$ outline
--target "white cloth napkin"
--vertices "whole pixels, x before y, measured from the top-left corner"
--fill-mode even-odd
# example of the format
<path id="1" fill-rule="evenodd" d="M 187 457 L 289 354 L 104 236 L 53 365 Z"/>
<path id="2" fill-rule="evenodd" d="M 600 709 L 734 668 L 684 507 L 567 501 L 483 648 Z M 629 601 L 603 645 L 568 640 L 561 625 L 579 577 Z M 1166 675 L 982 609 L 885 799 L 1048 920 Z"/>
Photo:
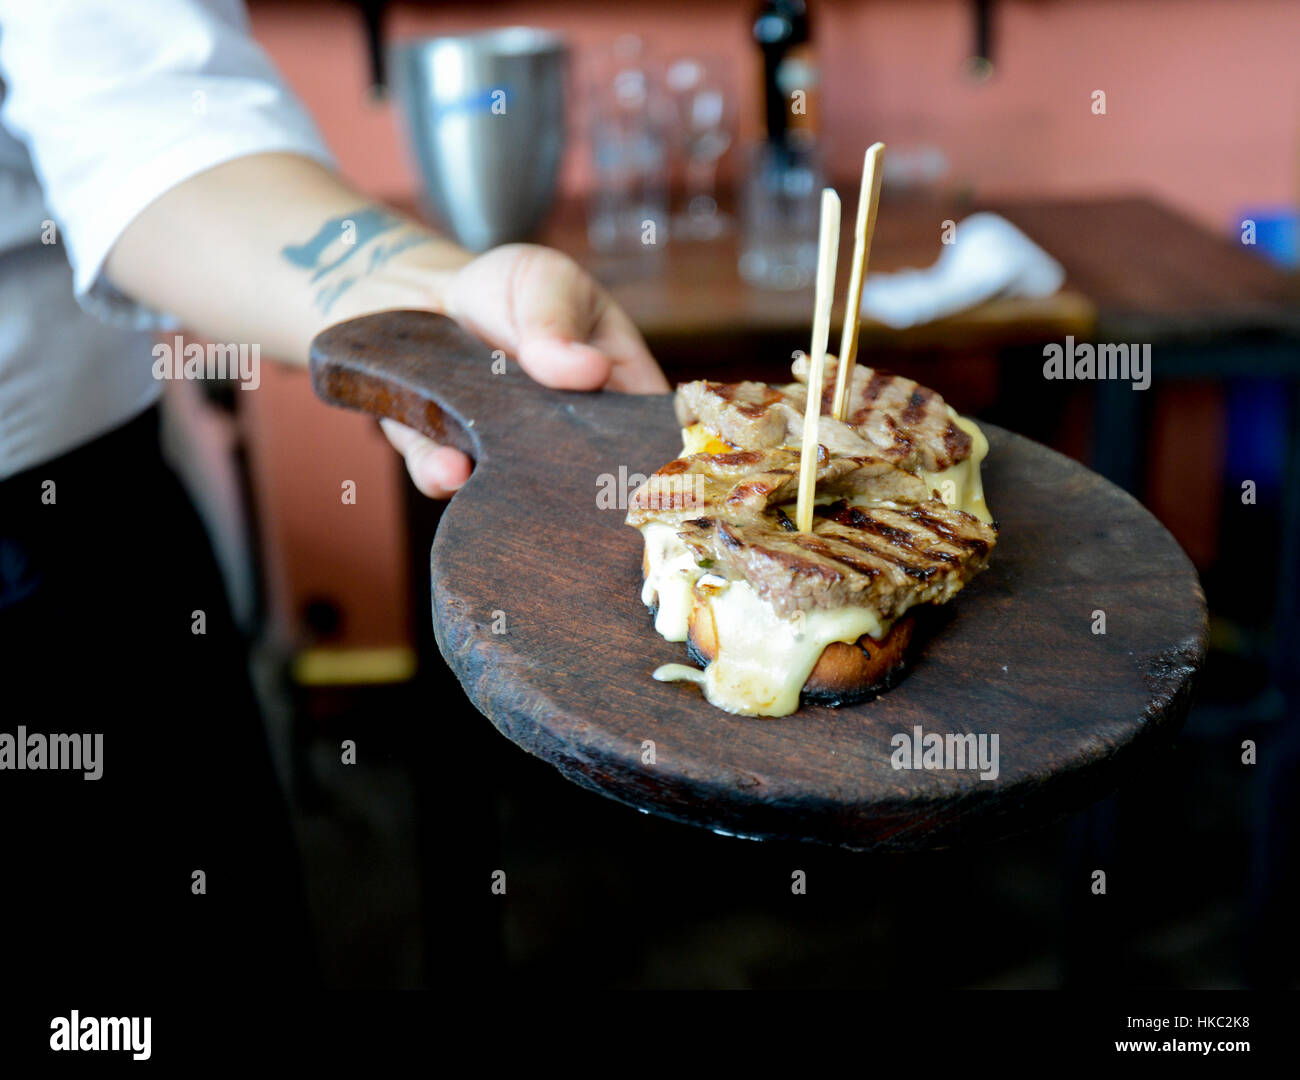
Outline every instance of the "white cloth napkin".
<path id="1" fill-rule="evenodd" d="M 975 306 L 994 297 L 1046 297 L 1058 291 L 1066 276 L 1060 264 L 1006 219 L 988 212 L 974 214 L 955 225 L 955 242 L 944 246 L 937 262 L 928 269 L 868 275 L 863 291 L 863 312 L 898 330 L 930 322 Z"/>

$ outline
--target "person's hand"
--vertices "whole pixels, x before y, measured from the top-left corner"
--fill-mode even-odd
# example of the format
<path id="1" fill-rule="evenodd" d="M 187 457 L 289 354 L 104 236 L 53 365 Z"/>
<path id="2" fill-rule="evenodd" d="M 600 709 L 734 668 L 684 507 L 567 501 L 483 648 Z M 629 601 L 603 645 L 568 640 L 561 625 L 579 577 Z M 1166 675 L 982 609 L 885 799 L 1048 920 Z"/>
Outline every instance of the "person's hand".
<path id="1" fill-rule="evenodd" d="M 632 322 L 597 283 L 570 258 L 557 251 L 534 245 L 512 244 L 490 250 L 451 274 L 442 289 L 441 309 L 493 347 L 506 350 L 535 381 L 552 388 L 575 390 L 605 389 L 631 393 L 663 393 L 671 388 Z M 404 457 L 413 482 L 427 497 L 446 498 L 467 480 L 473 467 L 468 457 L 453 447 L 436 444 L 412 429 L 386 419 L 380 422 L 389 441 Z"/>
<path id="2" fill-rule="evenodd" d="M 264 355 L 306 365 L 314 336 L 332 324 L 377 311 L 420 308 L 447 314 L 494 347 L 505 350 L 537 381 L 552 388 L 646 393 L 665 392 L 670 388 L 631 321 L 577 264 L 557 251 L 531 245 L 506 245 L 476 257 L 417 222 L 369 201 L 320 163 L 294 153 L 250 154 L 205 170 L 165 191 L 132 220 L 113 246 L 106 268 L 109 279 L 121 292 L 220 342 L 258 342 Z M 384 432 L 404 457 L 416 486 L 427 495 L 444 498 L 464 483 L 472 470 L 468 457 L 452 447 L 438 446 L 411 429 L 383 420 Z"/>

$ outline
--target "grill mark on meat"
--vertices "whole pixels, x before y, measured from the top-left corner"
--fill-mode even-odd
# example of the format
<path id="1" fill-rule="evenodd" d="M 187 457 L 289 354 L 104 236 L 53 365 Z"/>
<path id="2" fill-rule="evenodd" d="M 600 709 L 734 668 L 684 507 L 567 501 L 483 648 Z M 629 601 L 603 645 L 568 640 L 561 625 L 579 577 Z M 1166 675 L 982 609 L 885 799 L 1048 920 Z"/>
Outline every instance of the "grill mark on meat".
<path id="1" fill-rule="evenodd" d="M 805 549 L 831 561 L 839 563 L 871 579 L 878 577 L 881 572 L 879 567 L 838 551 L 824 538 L 811 534 L 803 533 L 794 535 L 792 542 Z M 790 556 L 781 560 L 800 569 L 815 568 L 819 575 L 825 577 L 832 574 L 837 581 L 841 574 L 832 567 Z"/>
<path id="2" fill-rule="evenodd" d="M 763 457 L 762 452 L 749 450 L 715 455 L 705 455 L 710 457 L 720 466 L 744 466 L 758 463 Z"/>
<path id="3" fill-rule="evenodd" d="M 892 373 L 877 369 L 873 371 L 865 389 L 863 397 L 865 407 L 859 411 L 864 416 L 871 411 L 871 408 L 887 386 L 894 381 L 895 377 Z"/>
<path id="4" fill-rule="evenodd" d="M 956 566 L 960 564 L 961 560 L 961 556 L 955 553 L 928 548 L 923 554 L 927 557 L 935 561 L 942 563 L 947 566 Z"/>
<path id="5" fill-rule="evenodd" d="M 781 527 L 788 532 L 797 532 L 797 526 L 789 517 L 783 509 L 776 507 L 776 514 Z"/>
<path id="6" fill-rule="evenodd" d="M 656 508 L 661 511 L 678 510 L 686 510 L 694 507 L 700 503 L 696 498 L 695 492 L 671 487 L 667 491 L 657 490 L 653 497 Z"/>
<path id="7" fill-rule="evenodd" d="M 679 458 L 671 461 L 666 464 L 657 471 L 658 475 L 677 475 L 686 472 L 690 467 L 690 463 L 687 459 Z"/>
<path id="8" fill-rule="evenodd" d="M 977 537 L 964 536 L 952 529 L 948 524 L 918 508 L 914 508 L 903 512 L 906 516 L 923 525 L 952 546 L 959 547 L 981 556 L 985 555 L 989 550 L 990 546 L 987 542 Z"/>
<path id="9" fill-rule="evenodd" d="M 937 571 L 937 567 L 927 567 L 919 566 L 904 556 L 896 555 L 887 550 L 869 542 L 865 537 L 860 541 L 847 537 L 837 535 L 829 538 L 839 544 L 843 544 L 874 556 L 897 567 L 908 576 L 921 581 L 929 580 Z M 835 554 L 834 558 L 843 558 Z M 913 552 L 920 557 L 920 552 Z"/>
<path id="10" fill-rule="evenodd" d="M 704 530 L 711 528 L 714 524 L 714 520 L 704 516 L 703 518 L 691 519 L 684 522 L 685 525 Z"/>
<path id="11" fill-rule="evenodd" d="M 842 501 L 827 508 L 817 508 L 824 511 L 821 515 L 841 525 L 874 535 L 920 558 L 948 565 L 955 565 L 961 562 L 961 557 L 955 553 L 938 550 L 928 544 L 931 538 L 879 520 L 865 513 L 859 507 L 849 506 Z M 863 549 L 874 551 L 910 573 L 908 564 L 872 546 Z M 835 539 L 848 543 L 853 542 L 839 536 Z M 926 547 L 918 547 L 918 542 L 928 542 Z"/>
<path id="12" fill-rule="evenodd" d="M 945 451 L 951 461 L 956 462 L 965 459 L 970 456 L 973 440 L 969 434 L 950 421 L 943 433 L 942 439 Z"/>
<path id="13" fill-rule="evenodd" d="M 909 425 L 917 423 L 924 418 L 930 401 L 935 395 L 933 391 L 917 385 L 913 391 L 903 412 L 901 418 L 904 423 Z"/>
<path id="14" fill-rule="evenodd" d="M 783 395 L 778 391 L 770 387 L 765 390 L 759 402 L 747 402 L 738 400 L 735 384 L 721 383 L 709 383 L 708 386 L 721 398 L 734 406 L 744 415 L 751 418 L 760 416 L 775 403 L 781 400 Z"/>
<path id="15" fill-rule="evenodd" d="M 864 387 L 858 407 L 849 414 L 847 420 L 850 426 L 856 428 L 866 423 L 879 411 L 880 407 L 877 403 L 882 394 L 899 378 L 892 373 L 874 368 Z M 854 396 L 850 395 L 851 403 Z"/>
<path id="16" fill-rule="evenodd" d="M 832 414 L 833 410 L 835 389 L 835 381 L 833 378 L 824 380 L 820 409 L 822 414 Z"/>
<path id="17" fill-rule="evenodd" d="M 911 436 L 899 428 L 897 423 L 892 416 L 884 415 L 883 421 L 894 443 L 893 452 L 904 454 L 910 453 L 914 446 L 914 442 Z"/>
<path id="18" fill-rule="evenodd" d="M 850 506 L 841 501 L 828 507 L 818 507 L 823 511 L 820 515 L 839 524 L 877 535 L 896 546 L 921 554 L 926 554 L 916 547 L 916 534 L 906 529 L 890 525 L 871 517 L 860 508 L 855 506 Z"/>
<path id="19" fill-rule="evenodd" d="M 861 521 L 841 521 L 840 525 L 849 525 L 901 549 L 905 555 L 894 555 L 889 551 L 867 542 L 855 543 L 847 537 L 836 537 L 837 541 L 848 543 L 865 551 L 869 551 L 899 568 L 909 576 L 921 581 L 929 581 L 938 567 L 921 567 L 908 559 L 907 555 L 949 567 L 955 567 L 962 561 L 961 556 L 952 551 L 938 551 L 932 547 L 917 547 L 920 535 L 864 516 Z"/>
<path id="20" fill-rule="evenodd" d="M 741 504 L 745 503 L 755 496 L 764 499 L 781 485 L 784 477 L 789 477 L 790 473 L 782 471 L 777 473 L 770 474 L 770 478 L 755 479 L 742 482 L 736 486 L 726 500 L 727 504 Z"/>
<path id="21" fill-rule="evenodd" d="M 756 543 L 751 545 L 751 550 L 800 575 L 814 575 L 828 581 L 837 582 L 843 578 L 843 573 L 834 567 L 821 562 L 804 558 L 793 552 Z M 819 542 L 818 538 L 805 534 L 796 534 L 791 541 L 797 545 L 822 555 L 830 560 L 840 561 Z M 865 573 L 874 568 L 859 570 Z"/>
<path id="22" fill-rule="evenodd" d="M 745 548 L 745 542 L 739 537 L 735 533 L 729 524 L 723 521 L 718 521 L 718 535 L 723 544 L 733 551 L 737 551 Z"/>

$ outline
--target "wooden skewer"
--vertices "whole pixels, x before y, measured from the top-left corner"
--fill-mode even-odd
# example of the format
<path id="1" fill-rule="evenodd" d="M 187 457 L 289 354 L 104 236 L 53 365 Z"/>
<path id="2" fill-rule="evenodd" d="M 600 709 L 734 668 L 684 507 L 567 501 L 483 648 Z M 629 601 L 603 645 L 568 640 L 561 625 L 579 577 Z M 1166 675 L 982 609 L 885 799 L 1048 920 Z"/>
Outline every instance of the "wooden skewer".
<path id="1" fill-rule="evenodd" d="M 812 524 L 818 451 L 818 427 L 823 388 L 823 377 L 833 299 L 840 230 L 841 201 L 833 189 L 827 188 L 822 193 L 812 348 L 807 384 L 808 394 L 804 423 L 797 505 L 796 522 L 799 532 L 810 532 Z"/>
<path id="2" fill-rule="evenodd" d="M 844 318 L 832 415 L 837 421 L 847 420 L 849 393 L 857 349 L 862 291 L 870 249 L 876 223 L 883 171 L 881 164 L 885 145 L 878 141 L 867 149 L 865 156 L 855 226 L 855 245 Z"/>

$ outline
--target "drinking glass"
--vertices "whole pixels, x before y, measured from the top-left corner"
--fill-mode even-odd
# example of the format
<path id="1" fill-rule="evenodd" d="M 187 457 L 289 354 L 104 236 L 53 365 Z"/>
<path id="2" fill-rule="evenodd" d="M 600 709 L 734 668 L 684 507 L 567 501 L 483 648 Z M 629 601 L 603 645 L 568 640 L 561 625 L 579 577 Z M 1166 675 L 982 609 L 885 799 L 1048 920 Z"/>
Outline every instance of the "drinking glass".
<path id="1" fill-rule="evenodd" d="M 588 233 L 591 248 L 604 253 L 633 254 L 655 253 L 666 238 L 668 158 L 667 149 L 667 119 L 658 66 L 644 41 L 632 34 L 619 38 L 610 50 L 597 58 L 590 82 L 590 131 L 594 180 L 589 200 Z"/>
<path id="2" fill-rule="evenodd" d="M 730 218 L 718 209 L 717 182 L 718 163 L 731 144 L 735 117 L 734 93 L 730 65 L 723 56 L 680 57 L 669 65 L 666 74 L 666 84 L 674 109 L 676 142 L 683 159 L 686 203 L 684 212 L 673 219 L 674 236 L 690 240 L 715 238 L 730 229 Z"/>
<path id="3" fill-rule="evenodd" d="M 741 187 L 743 227 L 738 272 L 747 281 L 759 287 L 790 290 L 810 287 L 816 277 L 820 196 L 825 181 L 817 146 L 809 141 L 780 143 L 768 141 L 753 146 Z"/>

